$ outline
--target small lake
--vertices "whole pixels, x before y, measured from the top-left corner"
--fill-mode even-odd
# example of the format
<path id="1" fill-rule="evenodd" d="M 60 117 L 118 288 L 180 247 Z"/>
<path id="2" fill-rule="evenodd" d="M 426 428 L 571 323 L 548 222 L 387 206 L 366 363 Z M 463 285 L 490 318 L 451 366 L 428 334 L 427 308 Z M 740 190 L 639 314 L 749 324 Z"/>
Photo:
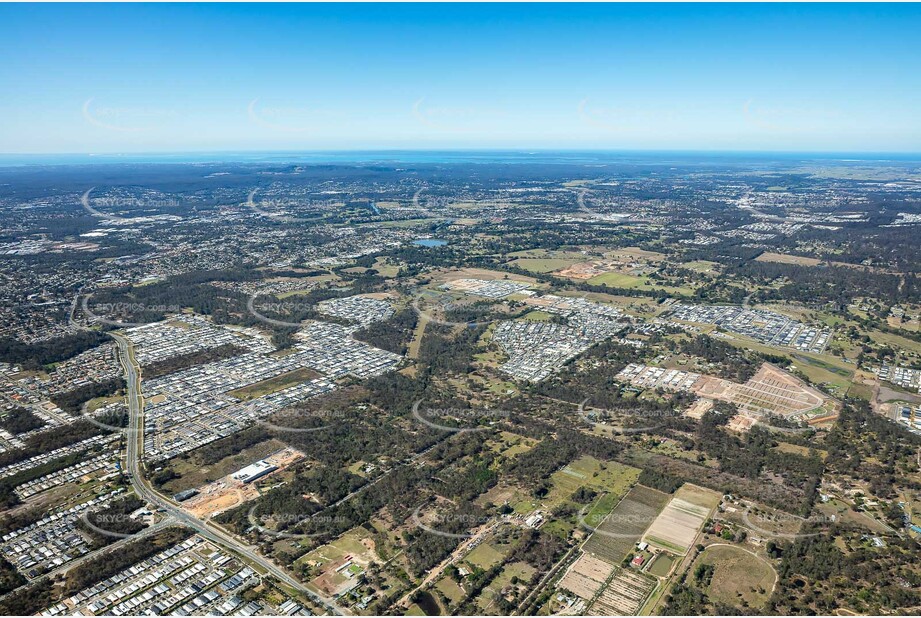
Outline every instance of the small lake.
<path id="1" fill-rule="evenodd" d="M 414 244 L 426 247 L 435 247 L 442 246 L 448 244 L 446 240 L 438 239 L 418 239 L 413 241 L 413 245 Z"/>

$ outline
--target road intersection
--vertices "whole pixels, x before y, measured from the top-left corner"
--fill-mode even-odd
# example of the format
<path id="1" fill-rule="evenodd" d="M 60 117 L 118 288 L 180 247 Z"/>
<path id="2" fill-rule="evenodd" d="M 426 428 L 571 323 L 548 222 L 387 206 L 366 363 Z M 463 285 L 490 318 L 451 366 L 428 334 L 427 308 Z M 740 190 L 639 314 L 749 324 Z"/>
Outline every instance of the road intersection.
<path id="1" fill-rule="evenodd" d="M 309 589 L 281 568 L 261 555 L 254 546 L 248 545 L 210 523 L 198 519 L 155 490 L 144 477 L 141 461 L 144 441 L 143 397 L 140 387 L 140 367 L 134 358 L 133 349 L 129 340 L 120 334 L 110 333 L 117 343 L 119 361 L 125 373 L 129 414 L 129 423 L 126 433 L 126 472 L 137 495 L 157 507 L 175 522 L 193 529 L 201 536 L 229 550 L 274 576 L 282 583 L 309 597 L 330 614 L 345 614 L 344 610 L 337 605 L 333 599 L 319 594 Z"/>

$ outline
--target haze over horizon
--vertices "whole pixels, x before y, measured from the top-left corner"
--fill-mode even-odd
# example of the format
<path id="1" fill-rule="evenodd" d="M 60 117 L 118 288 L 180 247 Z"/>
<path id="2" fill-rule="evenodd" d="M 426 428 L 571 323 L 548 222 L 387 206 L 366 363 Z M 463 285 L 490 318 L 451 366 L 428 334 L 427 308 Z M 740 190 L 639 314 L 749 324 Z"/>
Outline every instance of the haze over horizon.
<path id="1" fill-rule="evenodd" d="M 53 153 L 139 153 L 400 150 L 646 150 L 889 153 L 921 151 L 921 72 L 921 48 L 911 42 L 921 27 L 921 7 L 914 5 L 679 5 L 664 11 L 657 5 L 550 5 L 339 5 L 189 5 L 1 6 L 0 23 L 4 59 L 0 77 L 10 88 L 1 105 L 0 152 L 8 154 Z"/>

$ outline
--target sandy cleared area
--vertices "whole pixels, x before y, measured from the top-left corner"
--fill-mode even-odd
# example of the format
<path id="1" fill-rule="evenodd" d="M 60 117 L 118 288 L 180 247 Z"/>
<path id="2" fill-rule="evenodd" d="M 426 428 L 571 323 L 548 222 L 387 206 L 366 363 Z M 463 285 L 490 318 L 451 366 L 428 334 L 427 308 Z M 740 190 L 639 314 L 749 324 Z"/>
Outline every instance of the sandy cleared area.
<path id="1" fill-rule="evenodd" d="M 702 376 L 693 386 L 694 392 L 700 396 L 734 403 L 743 412 L 748 412 L 756 415 L 771 414 L 786 416 L 800 415 L 823 405 L 829 398 L 784 370 L 766 362 L 748 382 L 741 384 L 710 376 Z"/>
<path id="2" fill-rule="evenodd" d="M 184 506 L 191 514 L 200 519 L 207 519 L 254 498 L 258 497 L 258 491 L 253 486 L 236 487 L 227 485 L 223 479 L 200 488 L 201 493 L 187 502 Z"/>
<path id="3" fill-rule="evenodd" d="M 605 261 L 592 261 L 574 264 L 568 267 L 558 270 L 554 274 L 565 277 L 582 280 L 588 279 L 611 272 L 619 271 L 620 266 L 611 262 Z"/>
<path id="4" fill-rule="evenodd" d="M 194 516 L 200 519 L 207 519 L 259 496 L 259 491 L 253 483 L 244 483 L 233 478 L 231 474 L 199 488 L 199 494 L 183 503 L 183 507 Z M 268 476 L 275 474 L 303 457 L 302 453 L 294 449 L 285 448 L 265 458 L 266 461 L 279 468 Z"/>
<path id="5" fill-rule="evenodd" d="M 735 414 L 729 421 L 727 425 L 730 430 L 743 433 L 748 431 L 757 423 L 757 419 L 751 416 L 744 414 Z"/>
<path id="6" fill-rule="evenodd" d="M 712 409 L 714 405 L 713 399 L 706 398 L 704 397 L 697 400 L 685 411 L 685 415 L 691 418 L 698 420 L 702 418 L 704 414 Z"/>

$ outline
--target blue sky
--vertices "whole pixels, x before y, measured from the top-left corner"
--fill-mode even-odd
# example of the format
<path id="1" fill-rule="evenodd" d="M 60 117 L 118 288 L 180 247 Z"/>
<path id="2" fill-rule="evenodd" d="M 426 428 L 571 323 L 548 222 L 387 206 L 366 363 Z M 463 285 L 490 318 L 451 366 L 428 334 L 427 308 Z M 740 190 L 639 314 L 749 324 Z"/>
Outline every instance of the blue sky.
<path id="1" fill-rule="evenodd" d="M 921 5 L 661 5 L 482 4 L 472 5 L 0 5 L 0 114 L 0 153 L 56 153 L 443 148 L 765 150 L 921 152 Z"/>

